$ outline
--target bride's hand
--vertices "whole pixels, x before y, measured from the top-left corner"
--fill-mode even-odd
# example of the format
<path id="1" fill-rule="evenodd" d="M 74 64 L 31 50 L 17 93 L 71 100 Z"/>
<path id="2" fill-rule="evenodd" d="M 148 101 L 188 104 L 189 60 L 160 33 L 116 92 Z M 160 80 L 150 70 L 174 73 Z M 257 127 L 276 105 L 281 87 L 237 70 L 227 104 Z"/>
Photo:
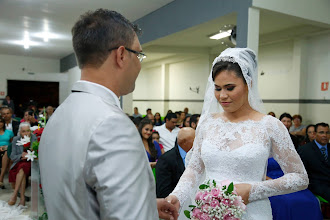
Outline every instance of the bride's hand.
<path id="1" fill-rule="evenodd" d="M 245 205 L 247 205 L 249 202 L 249 197 L 250 191 L 252 186 L 249 184 L 241 183 L 243 184 L 235 184 L 235 189 L 238 195 L 242 197 L 243 200 Z"/>
<path id="2" fill-rule="evenodd" d="M 164 199 L 174 205 L 178 213 L 180 207 L 180 203 L 176 196 L 172 195 L 169 196 Z"/>

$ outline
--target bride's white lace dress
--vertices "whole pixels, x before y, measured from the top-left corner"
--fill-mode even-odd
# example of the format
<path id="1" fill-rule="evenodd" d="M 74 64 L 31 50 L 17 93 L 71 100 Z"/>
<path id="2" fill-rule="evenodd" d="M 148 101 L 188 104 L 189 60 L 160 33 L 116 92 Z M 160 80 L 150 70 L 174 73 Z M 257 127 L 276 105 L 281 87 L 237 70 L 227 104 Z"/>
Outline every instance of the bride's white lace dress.
<path id="1" fill-rule="evenodd" d="M 287 130 L 281 122 L 272 116 L 263 116 L 262 120 L 256 121 L 249 120 L 237 123 L 227 122 L 218 115 L 212 115 L 210 114 L 205 116 L 197 131 L 192 154 L 189 164 L 172 194 L 177 196 L 182 206 L 191 193 L 195 193 L 195 187 L 199 184 L 205 170 L 206 180 L 210 179 L 214 179 L 218 182 L 225 180 L 233 181 L 235 183 L 250 183 L 252 186 L 246 212 L 242 219 L 251 220 L 261 220 L 272 219 L 272 214 L 270 204 L 268 197 L 298 191 L 307 188 L 308 182 L 308 177 L 305 169 L 292 143 L 291 139 Z M 285 175 L 279 179 L 265 181 L 265 176 L 268 157 L 274 157 L 281 167 Z"/>

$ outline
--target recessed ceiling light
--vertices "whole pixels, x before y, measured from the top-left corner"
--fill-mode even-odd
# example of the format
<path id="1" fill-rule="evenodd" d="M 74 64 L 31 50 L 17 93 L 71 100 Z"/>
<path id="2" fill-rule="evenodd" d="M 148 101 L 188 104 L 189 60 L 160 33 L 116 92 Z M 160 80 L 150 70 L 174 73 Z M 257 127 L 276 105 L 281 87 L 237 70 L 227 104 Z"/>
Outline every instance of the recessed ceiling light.
<path id="1" fill-rule="evenodd" d="M 225 31 L 221 31 L 210 36 L 208 37 L 211 39 L 218 40 L 223 38 L 228 37 L 231 35 L 232 30 L 229 30 Z"/>

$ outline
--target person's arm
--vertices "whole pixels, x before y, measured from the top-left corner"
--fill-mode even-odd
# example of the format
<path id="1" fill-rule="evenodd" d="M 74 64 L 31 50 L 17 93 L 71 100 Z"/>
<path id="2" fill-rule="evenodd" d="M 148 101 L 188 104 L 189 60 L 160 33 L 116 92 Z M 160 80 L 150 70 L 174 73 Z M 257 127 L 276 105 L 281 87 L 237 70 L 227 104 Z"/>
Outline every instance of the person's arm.
<path id="1" fill-rule="evenodd" d="M 272 155 L 279 165 L 284 173 L 282 177 L 276 179 L 265 181 L 259 182 L 252 184 L 251 190 L 249 196 L 249 201 L 255 201 L 260 199 L 264 199 L 269 197 L 279 195 L 286 194 L 306 189 L 309 183 L 307 174 L 303 164 L 301 160 L 294 147 L 288 132 L 284 125 L 279 121 L 272 123 L 267 130 L 270 137 L 272 148 Z"/>
<path id="2" fill-rule="evenodd" d="M 20 161 L 22 157 L 22 153 L 19 148 L 22 146 L 17 145 L 17 141 L 21 138 L 18 137 L 16 138 L 14 138 L 12 145 L 12 151 L 10 157 L 10 159 L 14 162 L 18 162 Z"/>
<path id="3" fill-rule="evenodd" d="M 84 176 L 86 184 L 94 191 L 97 200 L 100 207 L 100 219 L 104 220 L 109 219 L 144 219 L 149 215 L 150 219 L 154 219 L 158 218 L 157 211 L 154 180 L 141 139 L 135 127 L 127 117 L 116 114 L 104 119 L 95 129 L 90 139 L 84 170 Z"/>

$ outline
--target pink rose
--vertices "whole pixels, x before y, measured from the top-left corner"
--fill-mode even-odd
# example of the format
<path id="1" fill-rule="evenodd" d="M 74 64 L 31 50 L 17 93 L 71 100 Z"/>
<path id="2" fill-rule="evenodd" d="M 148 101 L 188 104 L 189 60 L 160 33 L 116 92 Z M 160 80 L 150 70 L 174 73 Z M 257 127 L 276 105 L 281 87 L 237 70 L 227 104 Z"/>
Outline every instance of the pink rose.
<path id="1" fill-rule="evenodd" d="M 200 220 L 210 220 L 210 218 L 208 214 L 204 213 L 200 216 Z"/>
<path id="2" fill-rule="evenodd" d="M 199 219 L 202 213 L 200 209 L 196 208 L 194 208 L 192 212 L 193 216 L 194 217 L 198 219 Z"/>
<path id="3" fill-rule="evenodd" d="M 203 193 L 199 191 L 200 192 L 197 192 L 195 199 L 196 200 L 202 200 L 202 197 Z"/>
<path id="4" fill-rule="evenodd" d="M 218 200 L 214 199 L 211 203 L 210 206 L 214 208 L 220 206 L 220 204 Z"/>
<path id="5" fill-rule="evenodd" d="M 212 199 L 212 197 L 208 192 L 204 192 L 201 197 L 203 199 L 201 200 L 205 202 L 203 203 L 210 203 Z"/>
<path id="6" fill-rule="evenodd" d="M 216 198 L 219 196 L 220 192 L 221 191 L 217 188 L 213 188 L 211 191 L 211 195 Z"/>

